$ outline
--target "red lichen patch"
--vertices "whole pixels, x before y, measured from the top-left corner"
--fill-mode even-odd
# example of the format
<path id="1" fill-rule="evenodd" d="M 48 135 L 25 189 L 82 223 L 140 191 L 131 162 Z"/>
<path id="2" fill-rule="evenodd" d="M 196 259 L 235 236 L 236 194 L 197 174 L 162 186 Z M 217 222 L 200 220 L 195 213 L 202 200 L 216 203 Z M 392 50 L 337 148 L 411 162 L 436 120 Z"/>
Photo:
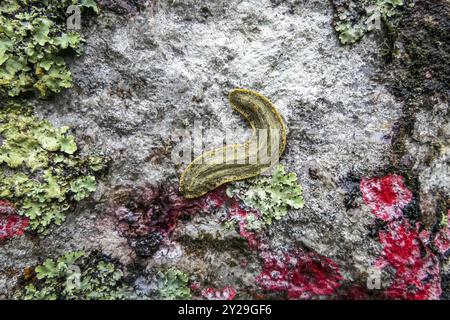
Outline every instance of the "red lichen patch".
<path id="1" fill-rule="evenodd" d="M 401 217 L 403 208 L 412 200 L 412 193 L 404 184 L 404 180 L 402 176 L 393 174 L 380 178 L 362 178 L 360 184 L 360 189 L 362 193 L 364 202 L 378 218 L 385 221 L 389 221 Z"/>
<path id="2" fill-rule="evenodd" d="M 13 204 L 7 200 L 0 200 L 0 214 L 5 215 L 12 215 L 17 214 L 17 211 Z"/>
<path id="3" fill-rule="evenodd" d="M 180 195 L 177 188 L 173 186 L 149 186 L 141 188 L 132 189 L 127 197 L 117 205 L 113 206 L 112 213 L 117 218 L 117 228 L 122 235 L 128 239 L 131 245 L 140 256 L 151 256 L 156 252 L 163 240 L 167 238 L 176 226 L 181 217 L 191 216 L 198 213 L 207 213 L 223 203 L 225 195 L 224 190 L 220 189 L 199 199 L 192 200 L 188 200 Z"/>
<path id="4" fill-rule="evenodd" d="M 379 232 L 380 243 L 383 245 L 383 256 L 377 261 L 376 266 L 380 268 L 384 268 L 389 266 L 395 269 L 395 277 L 385 293 L 386 297 L 390 299 L 424 300 L 433 299 L 438 299 L 441 293 L 439 261 L 429 248 L 423 244 L 418 228 L 418 224 L 415 228 L 405 219 L 388 223 L 387 230 Z"/>
<path id="5" fill-rule="evenodd" d="M 253 249 L 260 248 L 262 245 L 262 243 L 259 235 L 252 231 L 248 230 L 246 221 L 240 221 L 239 224 L 239 232 L 242 237 L 245 238 L 248 242 L 249 247 Z"/>
<path id="6" fill-rule="evenodd" d="M 450 229 L 447 228 L 447 229 L 438 233 L 434 241 L 434 244 L 435 246 L 442 255 L 443 255 L 448 251 L 450 250 Z"/>
<path id="7" fill-rule="evenodd" d="M 387 263 L 397 269 L 404 270 L 409 263 L 414 263 L 417 257 L 421 257 L 421 241 L 418 232 L 411 227 L 410 223 L 406 220 L 402 219 L 402 220 L 389 223 L 386 231 L 381 231 L 379 234 L 379 238 L 380 242 L 383 246 L 383 258 L 378 261 L 377 266 L 384 267 Z"/>
<path id="8" fill-rule="evenodd" d="M 208 206 L 211 208 L 217 208 L 221 207 L 227 203 L 231 201 L 231 199 L 227 196 L 226 191 L 226 187 L 221 187 L 209 193 L 208 193 L 201 198 L 202 203 L 203 202 L 204 206 Z"/>
<path id="9" fill-rule="evenodd" d="M 190 290 L 194 293 L 200 293 L 202 288 L 201 283 L 196 281 L 191 281 L 193 282 L 190 282 L 189 286 Z"/>
<path id="10" fill-rule="evenodd" d="M 338 266 L 330 259 L 313 252 L 306 252 L 298 250 L 278 255 L 271 253 L 265 254 L 264 264 L 262 273 L 256 278 L 258 285 L 271 292 L 286 292 L 289 299 L 310 299 L 316 297 L 332 295 L 339 286 L 342 279 Z"/>
<path id="11" fill-rule="evenodd" d="M 201 294 L 204 299 L 209 300 L 232 300 L 234 299 L 236 295 L 236 291 L 234 288 L 230 287 L 226 287 L 222 289 L 207 288 L 202 290 Z"/>
<path id="12" fill-rule="evenodd" d="M 340 284 L 341 276 L 337 265 L 330 259 L 313 252 L 307 253 L 301 250 L 297 250 L 285 253 L 277 254 L 270 251 L 267 243 L 264 239 L 264 234 L 257 230 L 253 230 L 249 225 L 249 217 L 253 216 L 255 220 L 259 219 L 260 213 L 254 210 L 242 208 L 239 201 L 234 198 L 229 201 L 228 216 L 229 221 L 237 221 L 240 235 L 247 240 L 250 248 L 257 251 L 263 262 L 263 271 L 257 276 L 256 281 L 258 285 L 268 292 L 277 292 L 286 293 L 289 299 L 308 299 L 316 297 L 333 295 Z"/>
<path id="13" fill-rule="evenodd" d="M 419 235 L 422 242 L 425 245 L 434 247 L 435 251 L 439 252 L 443 257 L 450 251 L 450 219 L 448 216 L 449 212 L 446 217 L 447 221 L 445 225 L 439 225 L 440 229 L 434 233 L 428 230 L 422 230 Z"/>
<path id="14" fill-rule="evenodd" d="M 14 237 L 23 235 L 29 224 L 28 218 L 23 217 L 18 214 L 15 208 L 9 201 L 5 200 L 0 200 L 0 241 L 10 239 Z"/>
<path id="15" fill-rule="evenodd" d="M 439 263 L 438 259 L 429 247 L 431 232 L 427 230 L 420 230 L 420 223 L 413 226 L 403 215 L 403 210 L 413 198 L 412 192 L 405 186 L 403 177 L 394 174 L 379 178 L 361 179 L 360 186 L 365 204 L 369 206 L 373 214 L 380 219 L 388 222 L 384 230 L 379 232 L 379 240 L 383 247 L 383 255 L 376 261 L 375 266 L 380 269 L 389 268 L 394 270 L 395 274 L 388 288 L 383 293 L 384 297 L 390 299 L 406 299 L 411 300 L 438 299 L 442 291 Z"/>
<path id="16" fill-rule="evenodd" d="M 238 222 L 239 232 L 242 237 L 248 241 L 249 247 L 253 249 L 258 249 L 256 248 L 262 249 L 261 236 L 256 232 L 250 229 L 248 225 L 248 216 L 252 215 L 259 218 L 259 213 L 253 210 L 246 210 L 242 208 L 238 202 L 234 199 L 232 199 L 232 202 L 228 209 L 228 219 L 233 220 Z"/>
<path id="17" fill-rule="evenodd" d="M 194 296 L 202 298 L 208 300 L 233 300 L 237 294 L 236 290 L 232 287 L 228 286 L 222 289 L 218 289 L 211 287 L 204 288 L 200 282 L 195 281 L 190 283 L 189 287 Z"/>

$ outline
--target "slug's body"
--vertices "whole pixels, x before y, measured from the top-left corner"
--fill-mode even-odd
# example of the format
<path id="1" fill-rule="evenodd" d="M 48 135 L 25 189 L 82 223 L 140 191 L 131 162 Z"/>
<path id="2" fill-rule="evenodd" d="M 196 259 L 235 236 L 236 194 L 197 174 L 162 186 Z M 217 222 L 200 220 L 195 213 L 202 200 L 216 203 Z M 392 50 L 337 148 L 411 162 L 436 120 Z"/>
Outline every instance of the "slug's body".
<path id="1" fill-rule="evenodd" d="M 232 107 L 248 121 L 253 131 L 252 138 L 244 143 L 232 145 L 205 152 L 193 161 L 182 174 L 180 180 L 180 191 L 187 198 L 194 198 L 199 197 L 216 188 L 226 183 L 249 178 L 256 176 L 267 170 L 278 161 L 286 146 L 286 129 L 280 114 L 268 99 L 256 92 L 242 89 L 235 89 L 229 93 L 229 101 Z"/>

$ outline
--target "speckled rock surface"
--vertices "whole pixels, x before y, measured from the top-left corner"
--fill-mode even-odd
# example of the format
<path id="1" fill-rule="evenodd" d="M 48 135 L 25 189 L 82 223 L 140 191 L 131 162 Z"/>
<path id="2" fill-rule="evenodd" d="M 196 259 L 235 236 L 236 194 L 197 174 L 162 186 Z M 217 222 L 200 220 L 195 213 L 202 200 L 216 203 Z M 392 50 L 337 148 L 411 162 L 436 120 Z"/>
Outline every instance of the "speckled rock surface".
<path id="1" fill-rule="evenodd" d="M 308 249 L 332 259 L 339 267 L 345 281 L 363 286 L 383 248 L 373 234 L 374 217 L 359 194 L 359 178 L 385 174 L 396 157 L 392 144 L 404 111 L 405 101 L 394 96 L 390 82 L 377 80 L 384 67 L 376 40 L 370 35 L 352 47 L 341 46 L 331 25 L 334 10 L 327 0 L 304 1 L 236 0 L 185 0 L 180 1 L 160 1 L 132 16 L 122 16 L 106 11 L 84 28 L 87 43 L 84 55 L 71 63 L 75 86 L 49 101 L 35 101 L 36 111 L 55 125 L 70 125 L 84 151 L 95 149 L 112 158 L 110 169 L 91 198 L 81 202 L 63 225 L 44 238 L 28 235 L 2 244 L 0 255 L 0 299 L 10 296 L 22 268 L 75 249 L 97 249 L 133 267 L 132 274 L 137 277 L 136 290 L 143 290 L 151 284 L 153 270 L 161 266 L 176 266 L 191 275 L 192 279 L 216 287 L 234 286 L 238 290 L 238 298 L 253 298 L 258 290 L 254 280 L 262 268 L 259 257 L 235 231 L 226 229 L 221 221 L 223 209 L 181 220 L 173 233 L 152 257 L 139 257 L 119 231 L 109 209 L 117 192 L 136 186 L 154 184 L 177 185 L 179 174 L 186 165 L 175 162 L 171 153 L 190 142 L 171 139 L 176 130 L 193 128 L 196 120 L 206 129 L 211 128 L 231 134 L 230 141 L 243 142 L 244 136 L 228 129 L 248 128 L 243 119 L 227 103 L 227 92 L 237 87 L 255 90 L 270 98 L 286 121 L 288 130 L 287 149 L 281 160 L 287 170 L 297 173 L 305 198 L 305 208 L 292 211 L 283 219 L 274 223 L 266 233 L 270 250 Z M 442 100 L 429 109 L 418 111 L 413 133 L 406 145 L 410 157 L 420 157 L 428 141 L 440 141 L 443 152 L 428 162 L 414 161 L 421 186 L 420 198 L 434 202 L 433 189 L 449 194 L 448 140 L 449 136 L 448 103 Z M 205 150 L 221 143 L 219 134 L 205 134 Z"/>

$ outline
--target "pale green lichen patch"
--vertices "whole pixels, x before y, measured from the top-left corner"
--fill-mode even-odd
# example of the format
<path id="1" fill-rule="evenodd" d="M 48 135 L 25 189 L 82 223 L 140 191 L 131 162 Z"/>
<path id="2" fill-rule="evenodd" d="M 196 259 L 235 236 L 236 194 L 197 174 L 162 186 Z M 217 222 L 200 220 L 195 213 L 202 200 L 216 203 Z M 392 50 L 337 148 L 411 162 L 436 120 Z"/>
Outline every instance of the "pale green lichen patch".
<path id="1" fill-rule="evenodd" d="M 40 119 L 34 115 L 30 107 L 24 107 L 15 102 L 10 102 L 0 108 L 0 136 L 2 140 L 0 147 L 0 198 L 9 200 L 15 204 L 20 214 L 29 218 L 31 229 L 43 234 L 47 233 L 51 225 L 59 225 L 64 221 L 66 212 L 71 206 L 73 200 L 78 201 L 85 198 L 96 189 L 96 175 L 105 165 L 106 159 L 96 156 L 81 157 L 76 155 L 77 145 L 73 136 L 68 133 L 69 127 L 56 128 L 49 121 Z"/>
<path id="2" fill-rule="evenodd" d="M 191 296 L 191 291 L 188 285 L 189 281 L 188 275 L 181 271 L 175 268 L 171 268 L 163 272 L 158 272 L 157 276 L 158 280 L 158 295 L 160 299 L 169 300 L 173 300 L 190 299 L 192 295 Z"/>
<path id="3" fill-rule="evenodd" d="M 43 1 L 33 0 L 5 0 L 0 3 L 0 96 L 17 96 L 25 92 L 35 92 L 41 97 L 45 97 L 51 93 L 59 93 L 62 89 L 72 87 L 72 76 L 63 57 L 69 53 L 80 54 L 84 40 L 78 32 L 67 30 L 67 21 L 66 10 L 71 5 L 78 5 L 89 10 L 98 11 L 95 1 L 91 0 L 47 0 Z"/>
<path id="4" fill-rule="evenodd" d="M 353 25 L 349 22 L 338 22 L 335 28 L 335 29 L 339 34 L 339 38 L 342 44 L 349 44 L 354 43 L 363 37 L 366 31 L 367 30 L 363 27 L 359 25 Z"/>
<path id="5" fill-rule="evenodd" d="M 241 182 L 234 183 L 227 188 L 227 193 L 229 197 L 236 196 L 242 200 L 246 206 L 256 210 L 261 214 L 261 219 L 254 215 L 249 215 L 246 217 L 247 221 L 247 229 L 254 230 L 259 230 L 265 225 L 270 225 L 274 220 L 278 220 L 285 216 L 290 209 L 299 209 L 303 207 L 304 203 L 301 186 L 298 183 L 296 174 L 292 172 L 286 174 L 284 166 L 280 165 L 275 170 L 271 177 L 265 176 L 261 176 Z"/>
<path id="6" fill-rule="evenodd" d="M 74 194 L 74 198 L 77 202 L 83 199 L 88 197 L 90 193 L 94 192 L 96 189 L 96 181 L 95 177 L 91 176 L 88 176 L 84 177 L 80 177 L 70 183 L 70 189 Z"/>
<path id="7" fill-rule="evenodd" d="M 398 18 L 407 7 L 413 6 L 414 2 L 409 0 L 368 0 L 358 1 L 347 0 L 343 1 L 334 1 L 336 12 L 336 18 L 335 29 L 338 33 L 341 44 L 351 44 L 356 42 L 362 38 L 366 33 L 374 31 L 383 32 L 392 32 Z"/>
<path id="8" fill-rule="evenodd" d="M 68 253 L 56 259 L 47 259 L 43 264 L 36 267 L 32 278 L 25 281 L 30 283 L 26 284 L 24 288 L 16 293 L 15 298 L 23 300 L 109 300 L 125 299 L 130 297 L 130 291 L 124 283 L 124 275 L 122 270 L 113 263 L 95 253 L 88 255 L 83 251 Z"/>

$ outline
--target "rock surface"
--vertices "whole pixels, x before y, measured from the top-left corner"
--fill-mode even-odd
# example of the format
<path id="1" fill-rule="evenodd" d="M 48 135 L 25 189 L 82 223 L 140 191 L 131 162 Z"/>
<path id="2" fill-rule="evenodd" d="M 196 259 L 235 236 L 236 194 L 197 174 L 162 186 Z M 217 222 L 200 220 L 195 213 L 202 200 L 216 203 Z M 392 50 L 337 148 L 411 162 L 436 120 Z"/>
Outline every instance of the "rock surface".
<path id="1" fill-rule="evenodd" d="M 222 144 L 221 135 L 227 133 L 229 141 L 242 142 L 245 138 L 233 128 L 247 128 L 245 121 L 233 111 L 227 101 L 227 92 L 237 87 L 255 90 L 270 98 L 285 119 L 288 130 L 287 150 L 281 159 L 287 170 L 297 173 L 305 198 L 305 208 L 292 211 L 283 219 L 274 223 L 267 234 L 270 250 L 311 250 L 331 259 L 337 264 L 346 281 L 364 286 L 375 261 L 383 250 L 376 236 L 371 235 L 375 217 L 363 203 L 359 190 L 359 178 L 378 176 L 390 166 L 393 158 L 392 141 L 405 104 L 395 97 L 387 84 L 376 80 L 383 67 L 376 40 L 369 35 L 352 47 L 341 46 L 331 25 L 334 10 L 328 1 L 213 0 L 159 1 L 132 17 L 105 12 L 85 28 L 87 43 L 84 55 L 71 63 L 75 86 L 50 101 L 35 101 L 37 112 L 55 124 L 71 126 L 83 150 L 98 150 L 112 158 L 110 169 L 92 198 L 80 203 L 64 224 L 47 237 L 38 239 L 30 235 L 4 243 L 0 251 L 0 299 L 9 296 L 22 269 L 48 257 L 55 257 L 65 252 L 78 249 L 99 249 L 126 264 L 137 263 L 141 279 L 135 283 L 138 291 L 149 285 L 153 268 L 160 266 L 176 266 L 197 280 L 218 287 L 239 287 L 237 298 L 252 298 L 256 289 L 254 280 L 262 268 L 258 257 L 235 230 L 226 230 L 221 222 L 223 209 L 180 221 L 173 234 L 152 257 L 138 257 L 125 238 L 117 231 L 114 219 L 108 210 L 121 190 L 149 184 L 177 185 L 179 175 L 186 164 L 175 162 L 174 150 L 191 142 L 173 141 L 172 136 L 176 130 L 191 129 L 200 121 L 204 128 L 217 130 L 222 134 L 204 134 L 205 149 Z M 424 200 L 435 186 L 449 193 L 448 140 L 445 153 L 428 163 L 416 162 Z M 446 140 L 449 134 L 449 118 L 434 118 L 434 114 L 448 113 L 448 104 L 442 102 L 433 106 L 433 115 L 426 110 L 418 113 L 413 139 L 426 143 L 444 129 Z M 414 157 L 422 152 L 421 146 L 413 143 L 409 152 Z"/>

